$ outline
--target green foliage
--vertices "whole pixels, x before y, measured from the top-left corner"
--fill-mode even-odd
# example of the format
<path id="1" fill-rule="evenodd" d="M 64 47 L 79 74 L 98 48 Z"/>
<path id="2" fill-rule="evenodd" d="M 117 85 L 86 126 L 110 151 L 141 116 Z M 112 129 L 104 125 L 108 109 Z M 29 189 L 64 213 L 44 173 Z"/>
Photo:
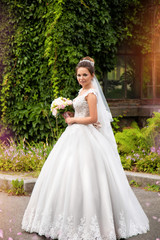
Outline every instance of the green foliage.
<path id="1" fill-rule="evenodd" d="M 125 38 L 129 31 L 126 27 L 127 21 L 130 21 L 129 18 L 123 18 L 129 15 L 130 5 L 132 5 L 132 11 L 134 11 L 139 1 L 130 2 L 132 1 L 119 1 L 118 5 L 116 1 L 106 1 L 104 0 L 100 2 L 96 0 L 92 1 L 85 1 L 75 0 L 70 2 L 66 1 L 49 1 L 48 3 L 48 10 L 46 16 L 45 14 L 47 24 L 46 33 L 45 33 L 47 37 L 45 43 L 45 55 L 48 60 L 48 64 L 51 68 L 52 76 L 52 80 L 54 88 L 54 96 L 56 97 L 59 92 L 63 95 L 71 97 L 75 94 L 78 86 L 74 77 L 74 69 L 80 58 L 87 55 L 93 56 L 96 60 L 96 66 L 99 77 L 103 77 L 104 71 L 111 70 L 114 66 L 115 60 L 115 56 L 117 49 L 117 43 Z"/>
<path id="2" fill-rule="evenodd" d="M 122 132 L 117 132 L 115 135 L 116 140 L 118 144 L 120 153 L 122 154 L 129 153 L 132 151 L 138 151 L 140 146 L 142 148 L 147 145 L 147 139 L 146 139 L 141 131 L 141 130 L 136 122 L 135 122 L 130 126 L 132 127 L 124 128 Z"/>
<path id="3" fill-rule="evenodd" d="M 121 156 L 121 161 L 124 169 L 126 170 L 142 172 L 150 173 L 154 174 L 160 174 L 160 154 L 156 153 L 158 152 L 153 152 L 147 153 L 143 151 L 135 152 L 134 151 L 128 154 L 122 155 Z"/>
<path id="4" fill-rule="evenodd" d="M 53 128 L 55 124 L 50 112 L 50 104 L 53 99 L 52 86 L 50 79 L 50 75 L 47 62 L 44 57 L 44 44 L 45 38 L 44 34 L 45 28 L 45 21 L 43 16 L 46 12 L 46 3 L 38 1 L 31 2 L 32 4 L 28 1 L 9 1 L 8 5 L 12 14 L 15 31 L 14 37 L 11 43 L 10 61 L 5 71 L 5 74 L 3 79 L 1 95 L 1 105 L 3 114 L 2 117 L 4 122 L 7 122 L 17 134 L 31 140 L 35 139 L 38 141 L 48 139 L 49 141 L 53 141 L 53 131 L 51 127 Z"/>
<path id="5" fill-rule="evenodd" d="M 159 11 L 159 4 L 160 4 L 159 0 L 155 0 L 151 1 L 150 1 L 143 0 L 139 1 L 139 9 L 137 9 L 136 16 L 138 16 L 133 18 L 133 23 L 130 27 L 132 34 L 132 38 L 129 44 L 133 44 L 140 47 L 142 53 L 145 54 L 154 51 L 153 46 L 153 38 L 156 39 L 156 36 L 159 32 L 159 27 L 158 29 L 159 23 L 159 15 L 158 17 Z M 146 76 L 146 81 L 148 81 L 149 76 Z"/>
<path id="6" fill-rule="evenodd" d="M 12 188 L 7 192 L 10 194 L 18 196 L 23 195 L 25 194 L 24 189 L 24 181 L 23 180 L 19 181 L 17 178 L 16 180 L 12 180 Z"/>
<path id="7" fill-rule="evenodd" d="M 23 1 L 21 0 L 3 0 L 12 17 L 12 21 L 14 28 L 14 34 L 10 39 L 10 52 L 4 74 L 1 95 L 1 104 L 3 121 L 10 125 L 16 134 L 24 137 L 29 140 L 39 141 L 44 140 L 53 141 L 56 123 L 49 111 L 52 100 L 56 97 L 60 96 L 73 98 L 79 87 L 75 77 L 74 69 L 81 57 L 89 55 L 95 58 L 96 62 L 96 69 L 99 79 L 102 80 L 104 73 L 114 67 L 116 57 L 117 47 L 122 40 L 131 35 L 131 27 L 127 28 L 127 24 L 132 24 L 139 4 L 139 0 L 111 1 L 99 0 L 88 1 L 72 0 L 74 1 L 58 0 L 50 0 L 46 1 L 36 0 L 32 1 L 28 0 Z M 62 129 L 66 126 L 62 120 L 58 123 Z"/>
<path id="8" fill-rule="evenodd" d="M 127 170 L 131 171 L 132 169 L 132 162 L 131 157 L 125 156 L 127 155 L 122 155 L 121 158 L 121 162 L 124 169 Z"/>
<path id="9" fill-rule="evenodd" d="M 160 146 L 160 112 L 156 112 L 152 113 L 154 114 L 152 118 L 147 119 L 147 125 L 142 131 L 142 132 L 148 140 L 149 145 L 152 146 L 153 146 L 157 148 Z"/>
<path id="10" fill-rule="evenodd" d="M 131 186 L 134 187 L 140 187 L 141 185 L 134 180 L 131 180 L 130 183 Z"/>
<path id="11" fill-rule="evenodd" d="M 137 171 L 151 173 L 156 173 L 160 174 L 160 155 L 159 155 L 155 153 L 152 153 L 146 156 L 144 157 L 146 158 L 140 158 L 140 160 L 136 162 Z"/>
<path id="12" fill-rule="evenodd" d="M 137 152 L 144 150 L 147 152 L 150 152 L 151 147 L 158 147 L 160 142 L 160 113 L 155 111 L 153 117 L 148 119 L 147 121 L 147 125 L 143 128 L 141 130 L 136 122 L 133 122 L 130 128 L 124 128 L 122 132 L 117 132 L 115 135 L 115 137 L 119 147 L 120 153 L 124 154 L 128 153 L 132 151 Z"/>
<path id="13" fill-rule="evenodd" d="M 42 142 L 29 144 L 29 143 L 24 140 L 20 139 L 22 140 L 18 143 L 16 143 L 12 140 L 10 140 L 10 142 L 9 146 L 4 145 L 6 144 L 1 144 L 0 147 L 0 170 L 5 171 L 26 172 L 30 172 L 35 171 L 40 172 L 41 169 L 47 157 L 53 146 L 46 143 L 46 144 Z"/>
<path id="14" fill-rule="evenodd" d="M 12 18 L 10 16 L 8 9 L 4 3 L 2 2 L 0 2 L 0 22 L 0 84 L 2 81 L 2 75 L 6 64 L 6 60 L 9 55 L 10 43 L 9 39 L 11 38 L 13 33 Z M 1 85 L 0 87 L 1 89 Z"/>
<path id="15" fill-rule="evenodd" d="M 116 131 L 118 131 L 120 127 L 119 125 L 120 119 L 124 116 L 120 115 L 117 117 L 115 117 L 114 116 L 113 121 L 112 123 L 111 121 L 112 127 L 114 134 L 118 132 Z"/>
<path id="16" fill-rule="evenodd" d="M 124 169 L 129 170 L 134 170 L 142 172 L 153 173 L 155 173 L 160 174 L 160 113 L 155 111 L 153 117 L 147 120 L 147 124 L 144 128 L 140 129 L 137 124 L 133 122 L 130 128 L 125 128 L 122 132 L 118 132 L 115 134 L 116 140 L 118 144 L 119 151 L 121 155 L 121 159 Z"/>
<path id="17" fill-rule="evenodd" d="M 160 192 L 160 185 L 156 184 L 151 185 L 149 184 L 148 183 L 147 187 L 144 188 L 148 191 L 151 191 Z"/>

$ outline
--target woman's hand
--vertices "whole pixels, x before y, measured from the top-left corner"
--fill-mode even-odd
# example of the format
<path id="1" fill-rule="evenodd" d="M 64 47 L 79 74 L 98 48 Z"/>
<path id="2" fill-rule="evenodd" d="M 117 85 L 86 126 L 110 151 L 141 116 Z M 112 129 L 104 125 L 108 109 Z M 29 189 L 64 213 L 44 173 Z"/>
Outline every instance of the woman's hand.
<path id="1" fill-rule="evenodd" d="M 64 119 L 68 118 L 69 117 L 73 117 L 74 115 L 74 113 L 72 112 L 66 111 L 68 112 L 63 113 L 62 115 Z"/>
<path id="2" fill-rule="evenodd" d="M 71 117 L 74 117 L 74 112 L 67 111 L 66 113 Z"/>
<path id="3" fill-rule="evenodd" d="M 68 118 L 65 118 L 65 122 L 69 125 L 75 123 L 74 118 L 70 117 L 66 117 Z"/>

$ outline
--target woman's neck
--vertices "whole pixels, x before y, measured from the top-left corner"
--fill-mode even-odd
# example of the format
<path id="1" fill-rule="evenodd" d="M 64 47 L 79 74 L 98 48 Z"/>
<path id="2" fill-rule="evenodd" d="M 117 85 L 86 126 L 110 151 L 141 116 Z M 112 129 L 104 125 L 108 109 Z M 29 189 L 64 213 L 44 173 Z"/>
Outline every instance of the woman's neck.
<path id="1" fill-rule="evenodd" d="M 91 85 L 83 87 L 82 88 L 84 91 L 86 90 L 88 90 L 94 87 Z"/>

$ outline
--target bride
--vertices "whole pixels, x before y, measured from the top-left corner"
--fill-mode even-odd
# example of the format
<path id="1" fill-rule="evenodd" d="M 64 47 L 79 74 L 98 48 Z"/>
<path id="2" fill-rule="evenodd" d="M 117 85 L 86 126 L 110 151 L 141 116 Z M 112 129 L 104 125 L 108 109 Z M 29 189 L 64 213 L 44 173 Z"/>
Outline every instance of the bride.
<path id="1" fill-rule="evenodd" d="M 57 142 L 47 159 L 37 180 L 28 205 L 25 211 L 22 223 L 22 227 L 25 231 L 37 233 L 53 239 L 66 240 L 114 240 L 124 238 L 128 238 L 134 235 L 145 233 L 149 230 L 149 224 L 148 219 L 145 214 L 129 185 L 122 167 L 116 144 L 110 123 L 112 119 L 110 111 L 98 82 L 94 73 L 94 60 L 86 56 L 79 62 L 76 68 L 77 80 L 82 87 L 79 92 L 78 96 L 73 100 L 73 106 L 75 110 L 74 117 L 67 117 L 65 120 L 68 126 Z"/>

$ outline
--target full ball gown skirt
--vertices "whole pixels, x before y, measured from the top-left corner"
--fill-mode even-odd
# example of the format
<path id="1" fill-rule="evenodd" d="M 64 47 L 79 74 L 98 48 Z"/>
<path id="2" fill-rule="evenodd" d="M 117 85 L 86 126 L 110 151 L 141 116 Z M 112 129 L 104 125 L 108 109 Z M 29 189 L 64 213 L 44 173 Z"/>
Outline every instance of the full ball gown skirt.
<path id="1" fill-rule="evenodd" d="M 120 161 L 120 159 L 116 148 L 110 139 L 103 136 L 103 134 L 91 124 L 87 125 L 79 124 L 74 124 L 67 127 L 50 153 L 37 180 L 28 205 L 25 211 L 22 223 L 22 229 L 29 232 L 35 232 L 40 235 L 44 235 L 53 239 L 66 240 L 113 240 L 130 237 L 134 235 L 145 233 L 149 230 L 149 224 L 148 219 L 129 185 Z M 84 117 L 89 115 L 88 103 L 85 99 L 86 95 L 90 93 L 96 94 L 95 91 L 90 89 L 87 93 L 77 97 L 73 102 L 76 117 Z"/>

